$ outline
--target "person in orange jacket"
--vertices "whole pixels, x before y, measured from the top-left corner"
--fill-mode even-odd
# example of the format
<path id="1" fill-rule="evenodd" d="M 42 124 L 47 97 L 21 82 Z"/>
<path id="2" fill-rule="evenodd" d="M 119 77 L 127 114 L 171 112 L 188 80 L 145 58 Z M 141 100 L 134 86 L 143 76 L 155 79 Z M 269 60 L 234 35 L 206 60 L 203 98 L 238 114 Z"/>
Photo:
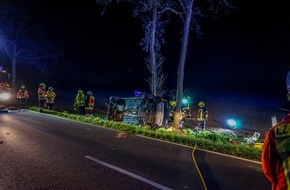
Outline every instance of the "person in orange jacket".
<path id="1" fill-rule="evenodd" d="M 92 113 L 94 108 L 95 98 L 92 92 L 90 91 L 88 91 L 86 96 L 85 111 L 87 116 L 92 116 Z"/>
<path id="2" fill-rule="evenodd" d="M 39 111 L 42 112 L 43 112 L 43 110 L 45 106 L 46 96 L 45 98 L 46 90 L 46 85 L 44 83 L 40 83 L 38 90 L 38 94 L 39 106 Z"/>
<path id="3" fill-rule="evenodd" d="M 45 96 L 46 98 L 46 104 L 48 111 L 53 111 L 54 109 L 54 102 L 56 95 L 55 91 L 54 91 L 53 87 L 50 86 L 46 92 Z"/>
<path id="4" fill-rule="evenodd" d="M 288 114 L 281 122 L 270 128 L 266 135 L 263 146 L 262 151 L 262 158 L 261 160 L 262 164 L 262 168 L 265 175 L 272 184 L 272 190 L 290 190 L 290 97 L 290 70 L 286 81 L 288 94 L 287 95 L 288 102 L 283 106 L 283 110 L 288 111 Z"/>
<path id="5" fill-rule="evenodd" d="M 277 124 L 268 131 L 265 138 L 262 151 L 262 168 L 265 175 L 272 184 L 272 190 L 290 190 L 290 112 L 284 120 Z"/>
<path id="6" fill-rule="evenodd" d="M 20 89 L 17 93 L 17 98 L 19 101 L 21 109 L 22 108 L 24 108 L 26 104 L 27 100 L 29 96 L 28 92 L 23 84 L 20 88 Z"/>

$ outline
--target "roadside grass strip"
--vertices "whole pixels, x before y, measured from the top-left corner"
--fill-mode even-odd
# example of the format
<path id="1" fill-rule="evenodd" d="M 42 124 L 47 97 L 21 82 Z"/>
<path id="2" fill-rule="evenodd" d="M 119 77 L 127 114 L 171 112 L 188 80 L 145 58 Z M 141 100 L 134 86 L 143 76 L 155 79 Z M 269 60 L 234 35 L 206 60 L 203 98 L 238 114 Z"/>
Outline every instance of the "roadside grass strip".
<path id="1" fill-rule="evenodd" d="M 175 130 L 171 128 L 166 129 L 166 128 L 151 129 L 145 126 L 141 126 L 115 121 L 109 121 L 102 117 L 96 116 L 89 117 L 72 113 L 55 111 L 53 112 L 48 112 L 47 114 L 69 119 L 76 121 L 90 124 L 116 130 L 130 133 L 144 136 L 152 138 L 157 139 L 193 147 L 196 145 L 201 149 L 212 151 L 256 161 L 261 161 L 262 143 L 248 144 L 242 143 L 242 137 L 235 137 L 224 134 L 211 131 L 206 131 L 202 132 L 198 131 L 192 131 L 191 129 L 187 129 Z M 32 107 L 31 110 L 36 111 L 39 109 L 36 107 Z"/>

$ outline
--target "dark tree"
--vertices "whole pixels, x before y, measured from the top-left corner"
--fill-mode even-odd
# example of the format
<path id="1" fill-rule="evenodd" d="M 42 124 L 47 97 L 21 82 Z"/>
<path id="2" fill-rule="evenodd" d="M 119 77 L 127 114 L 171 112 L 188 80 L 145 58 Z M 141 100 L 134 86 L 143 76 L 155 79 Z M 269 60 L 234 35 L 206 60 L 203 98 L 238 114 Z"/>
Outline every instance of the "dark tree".
<path id="1" fill-rule="evenodd" d="M 158 81 L 157 72 L 156 54 L 160 51 L 162 43 L 164 31 L 164 17 L 162 17 L 162 13 L 172 13 L 177 15 L 183 21 L 182 35 L 179 64 L 178 65 L 178 71 L 176 93 L 176 106 L 174 112 L 174 118 L 173 127 L 178 130 L 180 119 L 180 114 L 182 98 L 184 91 L 183 87 L 184 79 L 184 71 L 186 60 L 188 46 L 189 42 L 190 32 L 192 30 L 196 33 L 198 37 L 201 35 L 200 22 L 201 18 L 205 18 L 211 15 L 215 16 L 223 12 L 228 12 L 228 10 L 235 8 L 230 2 L 230 0 L 211 0 L 207 1 L 197 0 L 158 0 L 141 0 L 139 1 L 127 0 L 135 5 L 134 14 L 138 16 L 142 19 L 145 31 L 145 37 L 141 43 L 146 51 L 150 52 L 150 59 L 147 60 L 149 64 L 148 68 L 151 72 L 152 76 L 150 80 L 152 94 L 157 95 L 157 87 Z M 114 0 L 96 0 L 97 3 L 106 6 Z M 160 79 L 165 80 L 165 78 L 160 77 Z M 121 1 L 116 0 L 117 3 Z"/>
<path id="2" fill-rule="evenodd" d="M 174 113 L 174 117 L 173 128 L 178 129 L 181 116 L 180 115 L 181 106 L 183 93 L 184 71 L 186 60 L 188 44 L 189 44 L 189 38 L 191 29 L 199 36 L 201 35 L 201 31 L 199 22 L 201 18 L 205 18 L 211 15 L 217 15 L 223 12 L 227 12 L 235 7 L 227 0 L 213 0 L 205 2 L 206 1 L 190 0 L 178 0 L 177 6 L 176 6 L 178 14 L 183 22 L 183 29 L 181 45 L 180 56 L 178 68 L 177 84 L 176 99 L 176 105 Z"/>
<path id="3" fill-rule="evenodd" d="M 167 76 L 162 70 L 162 66 L 165 60 L 165 57 L 164 57 L 159 54 L 157 54 L 156 57 L 156 70 L 155 68 L 156 74 L 156 82 L 155 80 L 156 86 L 156 95 L 161 97 L 168 91 L 164 88 L 165 86 L 165 84 Z M 147 69 L 150 71 L 148 72 L 152 72 L 152 66 L 150 58 L 149 58 L 145 60 L 147 64 Z M 150 77 L 147 81 L 151 87 L 152 89 L 152 84 L 155 83 L 151 80 L 153 80 L 153 77 Z"/>
<path id="4" fill-rule="evenodd" d="M 12 88 L 15 90 L 17 79 L 17 64 L 32 64 L 37 67 L 42 67 L 42 63 L 44 59 L 52 61 L 56 59 L 59 56 L 59 52 L 51 42 L 46 39 L 43 25 L 39 24 L 33 17 L 32 13 L 28 11 L 29 4 L 24 4 L 24 2 L 16 0 L 14 1 L 6 1 L 2 1 L 0 11 L 0 34 L 1 44 L 0 52 L 8 59 L 11 64 L 12 84 Z"/>
<path id="5" fill-rule="evenodd" d="M 145 35 L 141 42 L 144 51 L 149 53 L 149 61 L 147 61 L 147 65 L 150 72 L 151 76 L 148 81 L 151 88 L 151 92 L 153 95 L 162 96 L 166 92 L 165 87 L 165 83 L 166 75 L 162 71 L 162 65 L 165 60 L 160 53 L 162 45 L 165 43 L 164 37 L 166 23 L 169 23 L 164 15 L 168 12 L 168 8 L 172 6 L 171 1 L 165 0 L 141 0 L 139 1 L 131 1 L 134 5 L 134 16 L 141 18 L 143 24 L 143 28 L 145 31 Z"/>
<path id="6" fill-rule="evenodd" d="M 165 92 L 165 83 L 166 75 L 162 71 L 162 65 L 165 59 L 163 57 L 161 60 L 161 48 L 165 41 L 163 36 L 165 32 L 165 27 L 167 22 L 168 22 L 164 14 L 168 13 L 173 3 L 169 0 L 137 0 L 139 1 L 131 0 L 126 0 L 133 5 L 133 16 L 140 18 L 142 20 L 143 28 L 145 32 L 144 38 L 141 40 L 140 44 L 145 52 L 149 54 L 149 59 L 146 59 L 146 64 L 151 76 L 148 81 L 151 89 L 151 93 L 158 96 L 162 96 Z M 119 2 L 121 1 L 105 0 L 96 0 L 96 3 L 104 6 L 105 7 L 112 2 Z"/>

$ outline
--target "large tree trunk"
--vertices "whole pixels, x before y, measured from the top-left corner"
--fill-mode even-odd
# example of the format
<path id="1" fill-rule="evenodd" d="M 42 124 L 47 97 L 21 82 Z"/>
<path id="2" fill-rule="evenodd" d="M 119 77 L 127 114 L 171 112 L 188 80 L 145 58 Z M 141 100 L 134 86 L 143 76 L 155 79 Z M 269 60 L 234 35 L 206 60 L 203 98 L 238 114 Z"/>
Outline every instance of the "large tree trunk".
<path id="1" fill-rule="evenodd" d="M 16 87 L 16 61 L 14 60 L 12 60 L 12 64 L 11 62 L 12 66 L 12 70 L 11 71 L 12 77 L 12 90 L 15 91 Z"/>
<path id="2" fill-rule="evenodd" d="M 156 96 L 157 92 L 157 76 L 156 59 L 155 45 L 156 35 L 155 37 L 156 29 L 157 11 L 156 0 L 154 3 L 154 8 L 152 14 L 152 18 L 151 25 L 152 23 L 151 34 L 150 51 L 150 56 L 151 68 L 152 80 L 151 89 L 151 93 Z"/>
<path id="3" fill-rule="evenodd" d="M 194 0 L 189 0 L 186 12 L 185 18 L 183 35 L 182 40 L 181 52 L 180 57 L 178 71 L 177 85 L 176 100 L 176 106 L 174 112 L 174 118 L 173 125 L 174 129 L 178 129 L 181 117 L 180 113 L 182 100 L 183 92 L 183 88 L 184 72 L 186 57 L 187 53 L 188 41 L 190 29 L 190 25 L 192 16 L 192 9 Z"/>
<path id="4" fill-rule="evenodd" d="M 16 72 L 17 56 L 17 47 L 16 43 L 17 44 L 15 40 L 14 43 L 12 45 L 12 51 L 11 62 L 11 66 L 12 82 L 12 91 L 15 92 L 16 86 L 16 76 L 17 76 Z"/>

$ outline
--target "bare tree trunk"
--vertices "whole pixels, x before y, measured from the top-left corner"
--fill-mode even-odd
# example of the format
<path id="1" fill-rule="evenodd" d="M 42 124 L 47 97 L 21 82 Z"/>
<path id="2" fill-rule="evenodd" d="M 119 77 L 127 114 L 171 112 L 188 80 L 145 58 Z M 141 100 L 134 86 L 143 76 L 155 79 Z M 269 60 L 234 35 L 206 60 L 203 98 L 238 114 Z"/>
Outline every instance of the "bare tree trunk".
<path id="1" fill-rule="evenodd" d="M 190 25 L 192 17 L 192 9 L 194 0 L 189 0 L 188 3 L 185 16 L 184 28 L 182 40 L 181 52 L 180 57 L 178 71 L 177 85 L 176 100 L 176 106 L 174 111 L 174 115 L 173 128 L 177 130 L 179 126 L 180 120 L 180 113 L 182 100 L 183 92 L 184 71 L 187 52 L 188 42 L 190 29 Z"/>
<path id="2" fill-rule="evenodd" d="M 156 59 L 155 45 L 156 35 L 155 37 L 156 30 L 157 12 L 156 0 L 154 3 L 154 8 L 152 13 L 152 17 L 151 26 L 152 24 L 151 33 L 150 51 L 151 67 L 152 81 L 151 92 L 151 93 L 156 96 L 157 92 L 157 76 Z"/>
<path id="3" fill-rule="evenodd" d="M 16 86 L 16 61 L 17 60 L 13 59 L 11 61 L 11 68 L 12 82 L 12 91 L 15 92 Z"/>

